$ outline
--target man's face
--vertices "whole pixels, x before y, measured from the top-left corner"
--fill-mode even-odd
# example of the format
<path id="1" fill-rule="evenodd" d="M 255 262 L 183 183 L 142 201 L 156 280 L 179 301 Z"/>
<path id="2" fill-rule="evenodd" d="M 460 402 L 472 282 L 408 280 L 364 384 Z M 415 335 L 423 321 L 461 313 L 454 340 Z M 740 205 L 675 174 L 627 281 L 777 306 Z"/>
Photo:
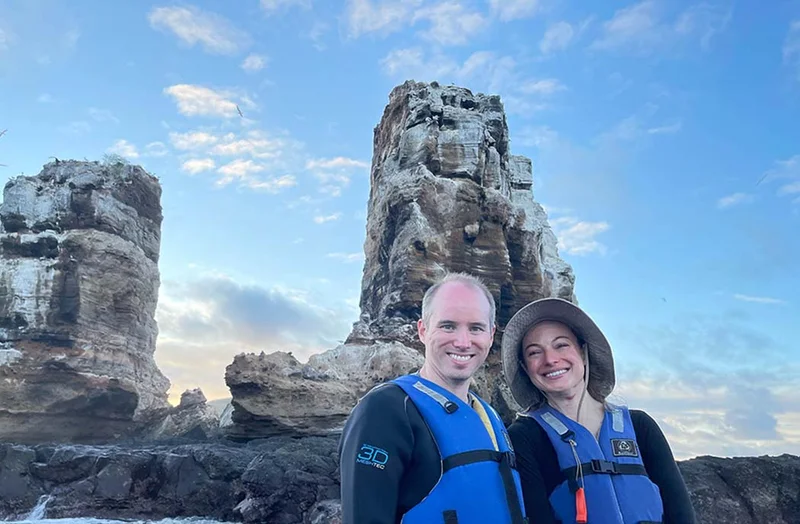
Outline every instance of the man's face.
<path id="1" fill-rule="evenodd" d="M 431 315 L 427 326 L 421 318 L 418 323 L 418 331 L 420 339 L 425 345 L 425 367 L 437 380 L 434 380 L 445 387 L 459 385 L 468 380 L 484 362 L 492 344 L 495 328 L 491 326 L 491 309 L 488 300 L 480 290 L 469 285 L 458 282 L 448 282 L 439 288 L 431 303 Z"/>

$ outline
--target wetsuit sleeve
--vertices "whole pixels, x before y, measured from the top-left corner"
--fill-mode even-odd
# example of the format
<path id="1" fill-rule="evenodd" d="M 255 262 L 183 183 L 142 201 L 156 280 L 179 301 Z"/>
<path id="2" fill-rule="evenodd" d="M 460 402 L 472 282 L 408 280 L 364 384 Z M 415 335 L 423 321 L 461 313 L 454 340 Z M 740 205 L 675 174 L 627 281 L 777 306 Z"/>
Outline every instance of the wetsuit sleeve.
<path id="1" fill-rule="evenodd" d="M 648 415 L 644 412 L 636 410 L 631 412 L 637 439 L 640 447 L 643 462 L 650 478 L 660 488 L 664 509 L 664 524 L 696 524 L 697 520 L 689 493 L 667 440 L 657 423 Z"/>
<path id="2" fill-rule="evenodd" d="M 399 492 L 402 478 L 411 459 L 414 444 L 412 431 L 406 410 L 404 392 L 391 384 L 371 392 L 361 399 L 351 413 L 345 425 L 339 447 L 342 513 L 342 524 L 396 524 L 399 520 L 397 513 Z"/>
<path id="3" fill-rule="evenodd" d="M 516 463 L 520 478 L 526 515 L 530 524 L 557 524 L 558 522 L 553 512 L 547 491 L 547 486 L 534 451 L 537 445 L 536 439 L 530 427 L 526 427 L 525 423 L 520 420 L 511 424 L 508 429 L 516 457 Z"/>

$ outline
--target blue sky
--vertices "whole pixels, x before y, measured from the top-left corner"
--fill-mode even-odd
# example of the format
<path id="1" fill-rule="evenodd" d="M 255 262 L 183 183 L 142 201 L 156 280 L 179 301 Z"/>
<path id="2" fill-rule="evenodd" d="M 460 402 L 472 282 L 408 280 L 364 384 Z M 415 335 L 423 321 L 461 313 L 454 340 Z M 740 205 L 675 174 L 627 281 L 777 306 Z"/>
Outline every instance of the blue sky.
<path id="1" fill-rule="evenodd" d="M 616 351 L 619 399 L 654 414 L 680 456 L 800 452 L 800 413 L 794 389 L 799 386 L 800 251 L 800 6 L 795 2 L 668 2 L 663 0 L 586 2 L 551 0 L 260 0 L 173 2 L 127 2 L 7 0 L 0 4 L 0 131 L 0 179 L 36 174 L 50 157 L 98 160 L 109 152 L 121 155 L 159 176 L 164 189 L 158 363 L 172 382 L 175 399 L 185 388 L 201 386 L 209 398 L 225 397 L 224 369 L 238 352 L 288 350 L 301 357 L 336 346 L 357 319 L 372 137 L 392 88 L 407 79 L 455 84 L 502 97 L 508 116 L 512 152 L 534 160 L 534 197 L 546 207 L 564 258 L 575 267 L 578 300 L 606 331 Z"/>

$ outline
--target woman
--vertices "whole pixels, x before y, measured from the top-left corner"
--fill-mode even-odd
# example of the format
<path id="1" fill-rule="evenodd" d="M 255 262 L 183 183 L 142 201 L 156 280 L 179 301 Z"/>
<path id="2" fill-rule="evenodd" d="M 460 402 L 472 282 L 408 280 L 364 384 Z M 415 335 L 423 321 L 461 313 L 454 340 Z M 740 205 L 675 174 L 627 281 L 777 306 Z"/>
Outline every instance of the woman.
<path id="1" fill-rule="evenodd" d="M 502 357 L 505 377 L 515 401 L 524 409 L 509 428 L 521 479 L 526 513 L 532 524 L 649 524 L 694 524 L 696 519 L 689 495 L 668 443 L 655 421 L 644 412 L 614 405 L 605 400 L 616 385 L 612 350 L 605 336 L 589 316 L 571 302 L 554 297 L 531 302 L 515 314 L 506 326 L 502 341 Z"/>

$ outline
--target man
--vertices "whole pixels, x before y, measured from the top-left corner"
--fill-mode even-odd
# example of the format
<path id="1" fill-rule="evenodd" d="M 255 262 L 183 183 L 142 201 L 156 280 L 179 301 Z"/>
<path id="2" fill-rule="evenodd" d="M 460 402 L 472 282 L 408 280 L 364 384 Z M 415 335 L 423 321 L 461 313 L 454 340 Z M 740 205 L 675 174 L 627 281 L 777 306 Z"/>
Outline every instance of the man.
<path id="1" fill-rule="evenodd" d="M 489 405 L 469 390 L 470 379 L 486 360 L 494 336 L 495 302 L 485 285 L 477 278 L 461 273 L 450 273 L 426 291 L 422 304 L 422 317 L 418 322 L 418 334 L 425 347 L 425 361 L 418 373 L 401 377 L 376 387 L 361 399 L 346 423 L 340 445 L 340 468 L 343 524 L 524 524 L 525 520 L 518 474 L 514 468 L 514 457 L 509 438 L 501 419 Z"/>

